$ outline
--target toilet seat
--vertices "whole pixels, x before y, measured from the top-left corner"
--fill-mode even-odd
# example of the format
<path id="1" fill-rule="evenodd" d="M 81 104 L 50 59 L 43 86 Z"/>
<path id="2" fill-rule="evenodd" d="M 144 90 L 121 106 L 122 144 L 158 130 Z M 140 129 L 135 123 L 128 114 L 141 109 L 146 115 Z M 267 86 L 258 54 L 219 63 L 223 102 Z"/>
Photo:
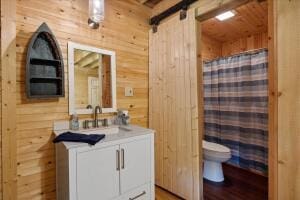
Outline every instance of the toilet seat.
<path id="1" fill-rule="evenodd" d="M 203 140 L 203 149 L 208 151 L 212 151 L 218 153 L 216 152 L 223 153 L 230 153 L 230 149 L 227 147 L 216 143 L 208 142 Z"/>
<path id="2" fill-rule="evenodd" d="M 215 161 L 224 162 L 231 158 L 231 150 L 227 147 L 216 143 L 208 142 L 203 140 L 203 147 L 204 159 L 207 160 Z"/>

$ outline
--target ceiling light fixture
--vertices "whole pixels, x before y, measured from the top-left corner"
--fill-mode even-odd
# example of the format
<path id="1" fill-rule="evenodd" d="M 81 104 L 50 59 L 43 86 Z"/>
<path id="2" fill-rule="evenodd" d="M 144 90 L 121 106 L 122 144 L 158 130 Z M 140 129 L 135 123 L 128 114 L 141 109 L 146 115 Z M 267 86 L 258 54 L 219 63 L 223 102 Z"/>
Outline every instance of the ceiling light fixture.
<path id="1" fill-rule="evenodd" d="M 95 29 L 99 28 L 99 24 L 104 20 L 104 0 L 89 0 L 89 16 L 88 23 L 91 28 Z"/>
<path id="2" fill-rule="evenodd" d="M 233 17 L 235 16 L 235 13 L 232 11 L 228 11 L 226 12 L 221 14 L 216 16 L 216 17 L 219 21 L 223 21 Z"/>

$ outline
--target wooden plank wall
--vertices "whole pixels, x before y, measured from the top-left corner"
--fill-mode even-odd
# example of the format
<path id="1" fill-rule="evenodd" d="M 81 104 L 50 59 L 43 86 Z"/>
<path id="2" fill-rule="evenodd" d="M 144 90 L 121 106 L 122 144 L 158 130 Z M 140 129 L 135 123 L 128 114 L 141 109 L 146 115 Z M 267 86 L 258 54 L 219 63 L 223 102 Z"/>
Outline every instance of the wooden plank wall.
<path id="1" fill-rule="evenodd" d="M 17 179 L 16 175 L 17 170 L 16 161 L 16 144 L 17 146 L 16 137 L 16 1 L 14 0 L 9 1 L 5 0 L 0 0 L 1 8 L 1 49 L 0 47 L 1 55 L 1 174 L 1 195 L 0 199 L 11 200 L 16 200 L 16 185 Z"/>
<path id="2" fill-rule="evenodd" d="M 4 199 L 3 198 L 2 183 L 2 81 L 0 81 L 0 106 L 1 104 L 0 109 L 0 140 L 0 171 L 0 200 Z M 0 80 L 2 80 L 2 63 L 0 60 Z M 0 13 L 2 17 L 2 1 L 0 4 Z M 1 41 L 2 36 L 2 32 L 1 30 L 0 38 L 1 42 L 0 40 L 0 46 L 2 46 L 2 39 Z"/>
<path id="3" fill-rule="evenodd" d="M 55 199 L 55 163 L 54 146 L 51 142 L 53 138 L 52 131 L 53 121 L 69 119 L 68 112 L 68 79 L 67 56 L 67 42 L 70 41 L 116 51 L 117 61 L 117 101 L 118 107 L 129 109 L 132 117 L 132 123 L 147 127 L 148 125 L 148 32 L 149 30 L 148 21 L 150 14 L 150 9 L 133 0 L 119 1 L 121 0 L 112 0 L 106 1 L 106 16 L 105 21 L 101 26 L 99 30 L 93 30 L 88 27 L 87 22 L 88 1 L 84 0 L 51 0 L 47 1 L 33 0 L 17 0 L 17 7 L 17 126 L 17 153 L 18 199 Z M 65 79 L 66 97 L 55 100 L 30 100 L 26 99 L 25 90 L 25 69 L 26 49 L 31 36 L 42 22 L 46 22 L 55 34 L 62 49 L 65 65 Z M 124 89 L 127 85 L 134 88 L 134 97 L 124 97 Z"/>
<path id="4" fill-rule="evenodd" d="M 164 11 L 170 7 L 176 4 L 182 0 L 164 0 L 160 2 L 153 7 L 152 12 L 152 16 L 156 15 Z"/>
<path id="5" fill-rule="evenodd" d="M 110 77 L 111 71 L 111 65 L 110 56 L 102 56 L 102 64 L 103 62 L 102 69 L 102 74 L 103 72 L 102 81 L 102 101 L 103 107 L 111 107 L 112 103 L 111 83 L 111 75 Z"/>
<path id="6" fill-rule="evenodd" d="M 188 18 L 184 20 L 180 21 L 178 16 L 173 17 L 160 25 L 157 33 L 150 32 L 149 46 L 150 50 L 149 77 L 150 86 L 149 107 L 149 126 L 156 130 L 155 148 L 156 164 L 156 184 L 186 199 L 200 199 L 199 193 L 200 187 L 200 173 L 199 140 L 201 133 L 198 126 L 198 106 L 197 63 L 197 54 L 196 27 L 194 14 L 194 10 L 190 9 L 188 14 Z"/>
<path id="7" fill-rule="evenodd" d="M 246 51 L 255 49 L 266 48 L 268 47 L 268 33 L 260 33 L 252 35 L 251 35 L 247 37 L 242 37 L 235 40 L 222 43 L 222 56 L 227 56 L 237 54 Z"/>
<path id="8" fill-rule="evenodd" d="M 220 57 L 222 54 L 222 43 L 216 40 L 215 40 L 209 36 L 204 34 L 198 33 L 201 34 L 202 45 L 201 47 L 202 57 L 203 61 L 206 61 L 214 59 Z"/>
<path id="9" fill-rule="evenodd" d="M 252 0 L 198 0 L 198 1 L 191 5 L 190 8 L 196 8 L 196 15 L 200 15 L 204 13 L 206 13 L 221 7 L 227 4 L 242 4 L 246 2 L 250 2 Z M 156 4 L 152 10 L 152 16 L 154 16 L 164 11 L 170 7 L 176 4 L 182 0 L 163 0 Z M 237 2 L 239 3 L 234 3 Z"/>
<path id="10" fill-rule="evenodd" d="M 218 41 L 207 35 L 203 34 L 202 35 L 202 55 L 203 61 L 211 60 L 220 57 L 224 56 L 228 56 L 240 53 L 246 51 L 263 48 L 268 48 L 268 34 L 266 33 L 257 33 L 259 34 L 250 35 L 246 37 L 237 38 L 237 39 L 231 41 L 223 42 L 223 43 Z"/>
<path id="11" fill-rule="evenodd" d="M 300 199 L 300 161 L 299 157 L 300 147 L 300 85 L 300 70 L 299 66 L 300 60 L 300 1 L 296 0 L 285 1 L 279 0 L 275 0 L 276 6 L 275 12 L 277 17 L 277 29 L 277 56 L 278 78 L 278 90 L 279 94 L 278 103 L 278 200 L 296 200 Z"/>
<path id="12" fill-rule="evenodd" d="M 269 40 L 268 45 L 269 55 L 268 59 L 269 63 L 268 75 L 269 83 L 269 103 L 268 108 L 269 116 L 268 120 L 269 140 L 269 149 L 268 153 L 269 157 L 268 164 L 269 173 L 268 182 L 268 188 L 269 188 L 268 192 L 270 200 L 278 200 L 278 75 L 277 70 L 278 72 L 277 65 L 277 27 L 277 3 L 272 0 L 268 0 L 268 38 Z"/>

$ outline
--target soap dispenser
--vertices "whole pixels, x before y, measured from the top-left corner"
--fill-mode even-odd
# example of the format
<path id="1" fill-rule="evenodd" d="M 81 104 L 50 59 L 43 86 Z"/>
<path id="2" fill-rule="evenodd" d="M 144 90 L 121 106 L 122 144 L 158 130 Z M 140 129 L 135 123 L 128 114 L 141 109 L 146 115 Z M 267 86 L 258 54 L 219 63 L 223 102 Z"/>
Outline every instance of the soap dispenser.
<path id="1" fill-rule="evenodd" d="M 70 125 L 70 129 L 73 130 L 79 130 L 79 121 L 78 117 L 76 113 L 75 113 L 71 116 Z"/>

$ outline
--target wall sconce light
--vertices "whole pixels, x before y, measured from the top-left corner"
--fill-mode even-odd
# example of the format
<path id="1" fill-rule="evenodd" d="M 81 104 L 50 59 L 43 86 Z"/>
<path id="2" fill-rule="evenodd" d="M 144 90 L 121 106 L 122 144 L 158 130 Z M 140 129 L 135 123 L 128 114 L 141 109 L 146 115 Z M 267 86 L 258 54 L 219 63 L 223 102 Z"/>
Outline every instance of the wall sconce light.
<path id="1" fill-rule="evenodd" d="M 99 28 L 99 24 L 104 20 L 104 0 L 89 0 L 89 16 L 88 23 L 91 28 L 95 29 Z"/>

